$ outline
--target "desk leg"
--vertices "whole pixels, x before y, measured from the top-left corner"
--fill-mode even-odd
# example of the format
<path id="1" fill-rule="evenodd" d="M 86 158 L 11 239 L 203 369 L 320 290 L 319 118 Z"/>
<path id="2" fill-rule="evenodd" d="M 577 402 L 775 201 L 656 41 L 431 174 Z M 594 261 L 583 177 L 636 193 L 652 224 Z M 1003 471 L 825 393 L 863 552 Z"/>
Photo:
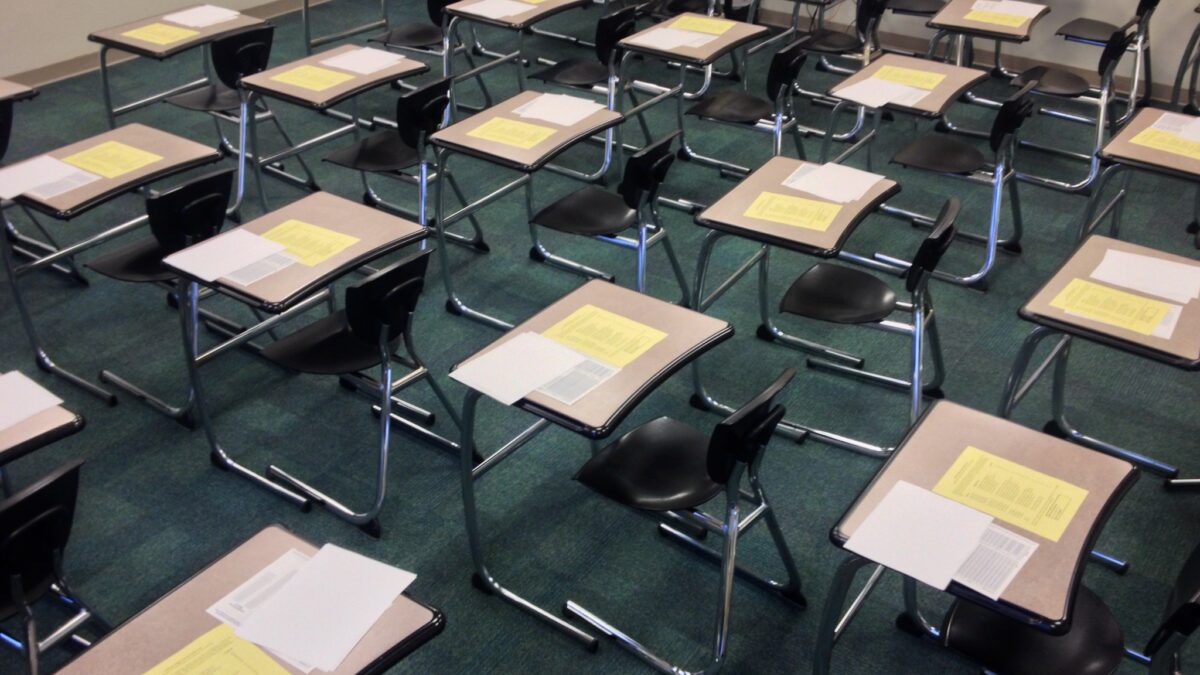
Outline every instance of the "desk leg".
<path id="1" fill-rule="evenodd" d="M 55 239 L 29 208 L 22 206 L 21 210 L 41 235 L 41 240 L 22 234 L 12 222 L 5 220 L 3 231 L 0 236 L 5 236 L 10 240 L 14 257 L 36 262 L 43 256 L 58 253 L 61 248 Z M 71 256 L 50 265 L 49 269 L 64 275 L 80 286 L 88 287 L 90 283 Z M 11 208 L 14 202 L 4 202 L 0 208 Z"/>
<path id="2" fill-rule="evenodd" d="M 884 568 L 877 566 L 860 592 L 843 615 L 842 610 L 851 585 L 859 569 L 872 563 L 866 559 L 852 554 L 840 564 L 832 582 L 826 601 L 818 634 L 813 667 L 813 675 L 829 675 L 833 648 L 841 634 L 851 621 L 881 576 Z"/>
<path id="3" fill-rule="evenodd" d="M 474 483 L 477 473 L 486 467 L 490 468 L 493 464 L 486 462 L 476 468 L 472 450 L 475 446 L 474 431 L 476 409 L 481 393 L 468 389 L 462 408 L 462 436 L 459 444 L 460 458 L 460 475 L 466 528 L 474 569 L 472 584 L 482 591 L 496 595 L 580 642 L 591 651 L 598 649 L 598 641 L 595 637 L 525 599 L 500 585 L 487 569 L 479 530 Z"/>
<path id="4" fill-rule="evenodd" d="M 919 637 L 926 638 L 936 641 L 940 639 L 941 635 L 940 631 L 929 623 L 920 612 L 917 581 L 909 577 L 903 577 L 903 594 L 905 609 L 897 618 L 896 623 L 897 627 Z"/>

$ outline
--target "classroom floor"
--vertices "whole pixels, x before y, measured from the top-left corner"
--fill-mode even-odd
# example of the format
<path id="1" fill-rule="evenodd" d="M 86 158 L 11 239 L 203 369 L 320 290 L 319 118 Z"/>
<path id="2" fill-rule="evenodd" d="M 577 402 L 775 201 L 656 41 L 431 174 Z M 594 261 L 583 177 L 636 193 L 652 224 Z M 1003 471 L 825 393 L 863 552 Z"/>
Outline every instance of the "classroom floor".
<path id="1" fill-rule="evenodd" d="M 395 673 L 634 673 L 651 671 L 611 642 L 593 655 L 533 618 L 471 587 L 456 460 L 402 434 L 395 435 L 381 540 L 374 540 L 319 508 L 308 514 L 209 464 L 206 441 L 125 396 L 114 409 L 35 370 L 6 287 L 0 302 L 0 373 L 18 367 L 55 391 L 88 419 L 85 431 L 16 463 L 11 470 L 21 485 L 73 458 L 86 459 L 66 571 L 76 590 L 115 625 L 262 527 L 278 521 L 313 542 L 333 542 L 418 573 L 410 593 L 446 612 L 446 631 L 395 669 Z M 576 599 L 684 668 L 707 663 L 717 584 L 716 568 L 660 538 L 652 521 L 596 497 L 570 478 L 590 452 L 586 440 L 553 428 L 481 480 L 481 521 L 493 573 L 509 587 L 550 609 Z M 244 353 L 230 353 L 203 369 L 223 445 L 253 469 L 276 463 L 356 505 L 370 496 L 377 430 L 367 402 L 340 388 L 334 379 L 288 374 Z M 804 612 L 741 582 L 735 587 L 728 673 L 808 672 L 831 573 L 844 555 L 828 542 L 829 529 L 881 462 L 817 443 L 773 441 L 762 474 L 801 571 L 811 606 Z M 1001 255 L 987 294 L 939 282 L 932 286 L 946 350 L 948 399 L 994 413 L 1013 357 L 1031 326 L 1017 318 L 1017 309 L 1070 251 L 1085 197 L 1021 185 L 1026 225 L 1022 256 Z M 77 288 L 56 275 L 38 272 L 23 281 L 50 354 L 63 366 L 90 377 L 106 367 L 178 401 L 186 382 L 177 317 L 160 292 L 89 275 L 91 288 Z M 748 277 L 709 311 L 735 324 L 737 335 L 706 358 L 709 389 L 724 399 L 740 403 L 789 365 L 799 373 L 782 398 L 791 419 L 891 444 L 900 438 L 906 423 L 906 396 L 803 368 L 803 354 L 756 339 L 756 289 Z M 1091 432 L 1182 467 L 1184 475 L 1200 475 L 1196 377 L 1081 342 L 1072 352 L 1070 416 Z M 1142 648 L 1158 622 L 1174 575 L 1197 539 L 1200 495 L 1166 493 L 1157 478 L 1146 473 L 1119 507 L 1100 538 L 1100 549 L 1133 563 L 1123 578 L 1093 564 L 1084 579 L 1113 608 L 1130 647 Z M 518 191 L 479 214 L 493 252 L 484 257 L 453 246 L 450 256 L 466 299 L 511 320 L 523 319 L 580 284 L 580 278 L 530 261 L 522 198 Z M 976 672 L 968 662 L 897 630 L 892 623 L 902 606 L 898 577 L 889 573 L 839 643 L 833 660 L 835 673 Z M 18 105 L 10 163 L 106 130 L 97 72 L 45 86 L 36 100 Z M 942 180 L 883 162 L 927 124 L 900 117 L 884 126 L 875 165 L 904 187 L 895 203 L 933 213 L 950 194 L 964 200 L 960 226 L 981 232 L 991 196 L 985 187 Z M 1192 192 L 1184 184 L 1138 175 L 1126 213 L 1126 239 L 1196 257 L 1183 225 L 1190 219 Z M 444 377 L 450 366 L 498 336 L 489 328 L 446 314 L 436 258 L 416 323 L 416 345 L 457 401 L 465 389 Z M 789 330 L 862 354 L 872 367 L 899 374 L 907 368 L 906 339 L 874 331 L 805 323 L 784 318 Z M 139 59 L 114 68 L 113 87 L 123 97 L 162 88 L 198 70 L 197 52 L 161 64 Z M 769 136 L 700 123 L 690 138 L 696 150 L 755 166 L 769 156 Z M 683 372 L 658 389 L 628 419 L 621 431 L 662 414 L 708 429 L 719 419 L 689 406 L 691 379 Z M 872 215 L 851 238 L 850 250 L 912 255 L 923 233 L 896 219 Z M 709 168 L 676 162 L 663 193 L 710 203 L 734 185 Z M 617 274 L 619 284 L 631 284 L 634 258 L 627 251 L 548 234 L 552 248 Z M 205 142 L 215 141 L 212 120 L 160 104 L 124 117 Z M 70 241 L 142 212 L 142 199 L 131 195 L 50 231 Z M 483 403 L 479 419 L 482 442 L 493 448 L 531 420 L 496 403 Z M 690 276 L 704 231 L 679 210 L 663 209 L 666 226 Z M 321 30 L 366 21 L 376 4 L 362 0 L 337 0 L 313 11 Z M 358 176 L 320 161 L 324 148 L 305 154 L 323 189 L 358 200 Z M 299 14 L 278 18 L 272 65 L 302 56 Z M 459 157 L 453 167 L 469 193 L 480 194 L 504 178 L 494 167 Z M 1086 147 L 1086 129 L 1039 117 L 1024 136 Z M 743 538 L 739 561 L 781 573 L 765 529 Z M 332 128 L 334 122 L 282 103 L 271 104 L 295 137 Z M 772 304 L 813 259 L 777 252 L 773 257 Z M 1017 409 L 1017 421 L 1038 429 L 1049 417 L 1049 382 L 1042 382 Z M 650 291 L 659 298 L 678 297 L 662 250 L 650 253 Z M 976 270 L 983 248 L 960 240 L 944 261 L 948 270 Z M 1036 172 L 1079 172 L 1082 167 L 1023 151 L 1017 166 Z M 719 248 L 712 273 L 731 271 L 755 246 L 737 241 Z M 589 38 L 597 9 L 560 16 L 549 25 Z M 539 206 L 577 186 L 567 179 L 544 173 L 536 177 Z M 364 112 L 390 116 L 397 93 L 384 87 L 364 97 Z M 532 52 L 555 59 L 591 53 L 536 37 Z M 423 2 L 392 1 L 392 21 L 423 20 Z M 504 67 L 487 75 L 494 94 L 515 91 L 514 70 Z M 584 169 L 598 162 L 597 146 L 572 149 L 563 161 Z M 673 129 L 674 109 L 663 105 L 648 115 L 655 135 Z M 637 65 L 644 78 L 671 83 L 677 75 L 649 59 Z M 268 177 L 268 194 L 277 207 L 302 194 Z M 953 115 L 978 127 L 989 123 L 991 112 L 958 105 Z M 407 204 L 416 203 L 413 187 L 383 182 L 382 191 Z M 803 103 L 800 114 L 814 126 L 825 126 L 829 111 Z M 754 58 L 750 90 L 761 90 L 767 55 Z M 926 589 L 928 616 L 939 618 L 947 599 Z M 805 69 L 807 87 L 828 87 L 836 77 Z M 511 34 L 480 31 L 489 48 L 511 45 Z M 405 396 L 438 410 L 431 394 L 419 385 Z M 244 307 L 216 299 L 210 306 L 249 320 Z M 20 661 L 9 651 L 0 653 L 0 672 L 14 672 Z M 479 100 L 469 81 L 461 88 L 464 103 Z M 60 665 L 67 653 L 56 649 L 45 662 Z M 439 415 L 438 430 L 454 433 L 446 415 Z M 805 148 L 815 158 L 821 143 L 809 138 Z M 31 230 L 23 214 L 11 211 L 15 223 Z M 247 216 L 259 214 L 251 191 Z"/>

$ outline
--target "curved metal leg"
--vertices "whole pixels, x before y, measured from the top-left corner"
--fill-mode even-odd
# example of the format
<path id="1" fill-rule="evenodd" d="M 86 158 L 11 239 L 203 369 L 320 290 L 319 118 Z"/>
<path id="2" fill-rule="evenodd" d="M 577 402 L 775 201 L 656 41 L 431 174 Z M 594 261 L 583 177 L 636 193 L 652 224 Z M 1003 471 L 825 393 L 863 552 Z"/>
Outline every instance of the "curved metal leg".
<path id="1" fill-rule="evenodd" d="M 880 578 L 884 568 L 878 565 L 844 615 L 842 610 L 850 588 L 860 568 L 872 564 L 869 560 L 851 553 L 838 567 L 827 595 L 820 626 L 817 635 L 817 642 L 813 659 L 813 675 L 826 675 L 830 674 L 833 647 L 836 643 Z"/>

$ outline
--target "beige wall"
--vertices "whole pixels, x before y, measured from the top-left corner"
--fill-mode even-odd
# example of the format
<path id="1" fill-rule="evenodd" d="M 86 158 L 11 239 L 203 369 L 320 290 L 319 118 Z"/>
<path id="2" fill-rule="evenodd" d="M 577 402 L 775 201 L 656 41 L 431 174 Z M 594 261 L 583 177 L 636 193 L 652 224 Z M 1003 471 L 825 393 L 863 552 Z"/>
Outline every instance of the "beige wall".
<path id="1" fill-rule="evenodd" d="M 1053 34 L 1059 26 L 1075 18 L 1086 16 L 1120 25 L 1131 17 L 1138 0 L 1040 0 L 1051 7 L 1051 12 L 1039 21 L 1028 44 L 1004 46 L 1005 52 L 1045 62 L 1062 63 L 1094 71 L 1100 52 L 1095 48 L 1067 42 Z M 1169 86 L 1173 81 L 1183 49 L 1200 19 L 1195 12 L 1197 0 L 1162 0 L 1152 19 L 1150 31 L 1155 82 Z M 926 39 L 933 34 L 920 18 L 898 16 L 889 12 L 885 14 L 881 26 L 881 32 L 917 36 Z M 848 24 L 852 21 L 855 4 L 852 0 L 846 0 L 829 15 L 836 23 Z M 764 0 L 764 8 L 790 13 L 792 6 L 787 0 Z M 1131 66 L 1123 64 L 1122 71 L 1127 72 Z M 809 8 L 801 7 L 802 14 Z"/>

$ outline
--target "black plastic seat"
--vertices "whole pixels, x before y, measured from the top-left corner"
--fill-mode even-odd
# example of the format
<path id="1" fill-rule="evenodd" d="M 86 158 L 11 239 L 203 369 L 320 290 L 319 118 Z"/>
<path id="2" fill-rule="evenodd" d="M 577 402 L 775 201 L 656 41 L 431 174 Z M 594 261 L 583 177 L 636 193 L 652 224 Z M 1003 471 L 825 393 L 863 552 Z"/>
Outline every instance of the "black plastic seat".
<path id="1" fill-rule="evenodd" d="M 350 146 L 338 149 L 323 158 L 326 162 L 355 170 L 373 172 L 385 172 L 400 171 L 419 164 L 420 158 L 415 147 L 410 145 L 394 130 L 388 129 L 371 135 Z"/>
<path id="2" fill-rule="evenodd" d="M 337 149 L 324 157 L 324 161 L 358 171 L 383 173 L 400 171 L 419 164 L 423 161 L 424 139 L 438 128 L 449 102 L 450 78 L 443 78 L 427 84 L 398 98 L 396 106 L 396 129 L 386 129 L 371 135 L 349 146 Z"/>
<path id="3" fill-rule="evenodd" d="M 1117 25 L 1085 17 L 1081 17 L 1068 22 L 1060 27 L 1055 34 L 1070 39 L 1094 43 L 1102 46 L 1116 30 L 1120 29 Z"/>
<path id="4" fill-rule="evenodd" d="M 979 605 L 957 599 L 948 612 L 945 641 L 948 647 L 964 654 L 989 671 L 1011 675 L 1040 675 L 1046 673 L 1057 673 L 1077 675 L 1106 675 L 1116 672 L 1124 654 L 1124 642 L 1121 629 L 1116 618 L 1102 600 L 1086 587 L 1080 585 L 1074 599 L 1073 621 L 1070 630 L 1065 635 L 1053 635 L 996 613 Z"/>
<path id="5" fill-rule="evenodd" d="M 855 12 L 853 32 L 846 32 L 824 28 L 818 28 L 801 35 L 801 39 L 808 37 L 804 47 L 810 51 L 826 54 L 848 54 L 863 50 L 866 45 L 878 46 L 876 32 L 880 18 L 887 7 L 887 0 L 859 0 Z"/>
<path id="6" fill-rule="evenodd" d="M 811 51 L 832 54 L 841 54 L 859 50 L 862 46 L 861 40 L 854 35 L 836 30 L 826 29 L 819 29 L 808 33 L 810 38 L 805 47 Z"/>
<path id="7" fill-rule="evenodd" d="M 762 119 L 773 117 L 774 107 L 770 102 L 740 89 L 726 89 L 706 96 L 686 111 L 686 114 L 724 121 L 738 123 L 753 124 Z"/>
<path id="8" fill-rule="evenodd" d="M 754 125 L 762 119 L 774 120 L 774 128 L 782 135 L 785 122 L 783 118 L 789 113 L 794 117 L 791 99 L 792 88 L 807 58 L 807 38 L 789 43 L 774 54 L 769 67 L 765 83 L 766 97 L 755 96 L 742 89 L 732 89 L 720 90 L 704 96 L 687 110 L 686 114 L 729 123 Z M 802 151 L 802 145 L 797 141 L 798 151 Z"/>
<path id="9" fill-rule="evenodd" d="M 607 14 L 598 20 L 594 36 L 596 58 L 573 58 L 560 60 L 554 65 L 531 74 L 531 78 L 565 86 L 589 89 L 594 86 L 605 83 L 608 79 L 611 65 L 617 52 L 617 43 L 635 32 L 638 8 L 631 6 Z"/>
<path id="10" fill-rule="evenodd" d="M 122 281 L 137 283 L 168 282 L 177 276 L 162 265 L 162 260 L 166 255 L 158 241 L 153 238 L 147 238 L 135 242 L 103 256 L 85 263 L 87 267 L 107 277 Z"/>
<path id="11" fill-rule="evenodd" d="M 234 112 L 240 107 L 240 96 L 238 90 L 229 88 L 218 82 L 198 89 L 173 96 L 167 100 L 170 104 L 187 109 L 202 112 L 216 111 L 225 112 Z"/>
<path id="12" fill-rule="evenodd" d="M 355 372 L 378 366 L 381 360 L 378 346 L 360 339 L 351 334 L 345 310 L 339 310 L 269 344 L 259 353 L 262 357 L 275 364 L 290 370 L 303 373 L 331 375 Z"/>
<path id="13" fill-rule="evenodd" d="M 781 311 L 823 321 L 844 324 L 859 324 L 879 321 L 890 315 L 896 309 L 896 294 L 888 285 L 873 275 L 857 269 L 830 263 L 819 263 L 809 268 L 790 286 L 781 303 Z"/>
<path id="14" fill-rule="evenodd" d="M 590 489 L 620 504 L 644 510 L 663 511 L 695 508 L 718 496 L 724 487 L 709 476 L 706 466 L 706 451 L 709 440 L 707 435 L 682 422 L 666 417 L 660 417 L 636 428 L 599 452 L 574 477 Z"/>
<path id="15" fill-rule="evenodd" d="M 240 32 L 215 41 L 210 46 L 211 61 L 216 79 L 212 84 L 167 98 L 167 103 L 190 110 L 205 112 L 234 112 L 240 107 L 240 97 L 236 87 L 241 78 L 263 71 L 268 63 L 271 51 L 274 26 L 268 25 Z"/>
<path id="16" fill-rule="evenodd" d="M 426 23 L 412 23 L 399 26 L 380 36 L 369 38 L 368 42 L 380 43 L 389 46 L 399 46 L 415 48 L 425 48 L 441 46 L 443 38 L 442 29 L 438 26 Z"/>
<path id="17" fill-rule="evenodd" d="M 946 134 L 937 133 L 924 136 L 913 141 L 900 150 L 890 161 L 900 165 L 941 173 L 968 174 L 986 167 L 987 159 L 980 150 Z"/>
<path id="18" fill-rule="evenodd" d="M 1085 78 L 1074 73 L 1062 69 L 1044 66 L 1036 66 L 1019 74 L 1011 83 L 1015 86 L 1021 87 L 1029 83 L 1034 83 L 1033 92 L 1073 98 L 1088 95 L 1091 86 Z"/>
<path id="19" fill-rule="evenodd" d="M 605 64 L 598 61 L 583 59 L 565 59 L 548 68 L 530 75 L 531 79 L 537 79 L 567 86 L 586 88 L 605 82 L 608 78 L 609 70 Z"/>
<path id="20" fill-rule="evenodd" d="M 896 13 L 929 16 L 935 15 L 945 7 L 947 0 L 889 0 L 887 8 Z"/>
<path id="21" fill-rule="evenodd" d="M 558 231 L 586 236 L 599 236 L 614 235 L 635 225 L 638 217 L 635 209 L 628 206 L 624 198 L 597 186 L 592 185 L 570 194 L 537 212 L 530 221 L 535 224 L 547 227 Z"/>

